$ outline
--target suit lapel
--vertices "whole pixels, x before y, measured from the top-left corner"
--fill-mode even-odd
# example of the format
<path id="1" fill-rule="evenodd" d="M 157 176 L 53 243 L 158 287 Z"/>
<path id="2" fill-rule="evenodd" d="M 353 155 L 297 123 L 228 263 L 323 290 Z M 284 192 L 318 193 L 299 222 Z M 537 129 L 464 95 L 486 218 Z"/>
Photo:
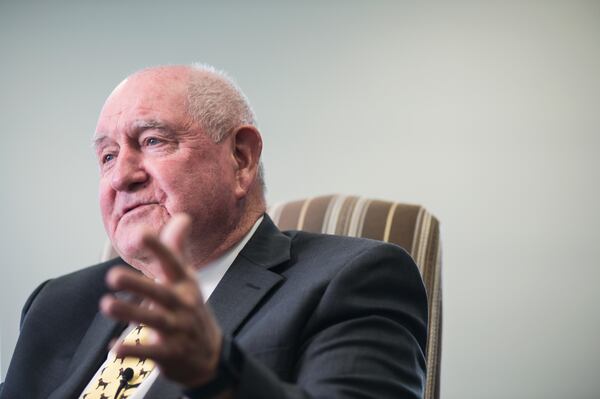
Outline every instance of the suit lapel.
<path id="1" fill-rule="evenodd" d="M 95 317 L 72 358 L 67 375 L 67 380 L 50 395 L 48 399 L 55 399 L 71 397 L 77 397 L 83 390 L 106 357 L 109 342 L 118 332 L 124 328 L 123 324 L 105 317 L 98 311 Z"/>
<path id="2" fill-rule="evenodd" d="M 226 274 L 209 299 L 208 302 L 222 330 L 225 335 L 234 336 L 238 328 L 267 293 L 273 289 L 282 278 L 281 276 L 254 264 L 244 258 L 238 258 Z"/>
<path id="3" fill-rule="evenodd" d="M 283 278 L 280 274 L 268 270 L 290 259 L 290 238 L 282 234 L 273 223 L 267 214 L 253 236 L 242 250 L 217 286 L 207 302 L 225 335 L 235 336 L 240 327 L 244 323 L 266 295 L 276 288 Z M 179 397 L 181 393 L 181 386 L 173 383 L 159 376 L 146 395 L 146 399 L 167 399 Z"/>
<path id="4" fill-rule="evenodd" d="M 225 335 L 234 336 L 237 330 L 263 298 L 284 278 L 280 275 L 268 269 L 290 259 L 290 239 L 278 230 L 266 214 L 265 218 L 253 236 L 233 263 L 209 299 L 208 302 L 222 330 Z"/>

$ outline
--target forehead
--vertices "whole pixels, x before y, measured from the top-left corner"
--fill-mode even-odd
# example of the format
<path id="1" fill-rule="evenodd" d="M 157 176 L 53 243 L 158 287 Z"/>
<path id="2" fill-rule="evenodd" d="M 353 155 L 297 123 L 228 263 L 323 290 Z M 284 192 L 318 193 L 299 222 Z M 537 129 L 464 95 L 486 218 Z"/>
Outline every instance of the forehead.
<path id="1" fill-rule="evenodd" d="M 96 135 L 117 133 L 134 128 L 134 124 L 142 120 L 162 120 L 174 125 L 184 125 L 188 123 L 187 102 L 187 83 L 181 76 L 166 76 L 154 73 L 147 73 L 140 76 L 134 76 L 127 79 L 117 86 L 106 101 L 100 113 L 96 130 Z"/>

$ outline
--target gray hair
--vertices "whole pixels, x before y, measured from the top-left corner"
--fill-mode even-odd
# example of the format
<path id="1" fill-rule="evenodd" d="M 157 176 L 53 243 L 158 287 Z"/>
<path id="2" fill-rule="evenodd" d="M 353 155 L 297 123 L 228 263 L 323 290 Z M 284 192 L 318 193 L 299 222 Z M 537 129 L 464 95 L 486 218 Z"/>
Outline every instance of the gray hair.
<path id="1" fill-rule="evenodd" d="M 220 142 L 237 128 L 243 125 L 256 126 L 256 118 L 247 98 L 240 88 L 228 74 L 207 64 L 195 63 L 190 66 L 192 71 L 191 78 L 188 88 L 187 102 L 188 112 L 192 118 L 214 142 Z M 258 176 L 258 181 L 264 193 L 265 188 L 264 177 L 264 170 L 262 160 L 259 165 Z"/>
<path id="2" fill-rule="evenodd" d="M 234 129 L 242 125 L 256 125 L 255 116 L 247 98 L 231 77 L 224 72 L 206 64 L 191 64 L 193 73 L 188 88 L 188 112 L 192 117 L 215 142 L 219 142 L 229 134 Z"/>

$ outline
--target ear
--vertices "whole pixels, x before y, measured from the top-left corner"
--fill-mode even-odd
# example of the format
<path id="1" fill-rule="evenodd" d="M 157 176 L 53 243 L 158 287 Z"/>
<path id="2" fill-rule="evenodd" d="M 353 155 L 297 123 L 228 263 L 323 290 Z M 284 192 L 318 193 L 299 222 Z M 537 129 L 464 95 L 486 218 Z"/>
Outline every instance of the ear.
<path id="1" fill-rule="evenodd" d="M 238 199 L 244 198 L 248 193 L 253 184 L 256 182 L 258 176 L 259 162 L 262 149 L 262 139 L 259 131 L 254 126 L 242 126 L 233 132 L 231 136 L 232 140 L 233 157 L 236 164 L 236 183 L 235 194 Z"/>

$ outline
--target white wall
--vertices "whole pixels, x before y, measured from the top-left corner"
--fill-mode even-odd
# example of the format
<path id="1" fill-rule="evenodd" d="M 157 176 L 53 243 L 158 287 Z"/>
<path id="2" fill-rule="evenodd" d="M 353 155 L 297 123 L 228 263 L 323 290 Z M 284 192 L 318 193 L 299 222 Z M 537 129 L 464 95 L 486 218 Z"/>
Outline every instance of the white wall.
<path id="1" fill-rule="evenodd" d="M 122 77 L 138 68 L 156 64 L 201 61 L 212 63 L 233 74 L 254 104 L 266 142 L 264 155 L 270 202 L 338 191 L 424 204 L 443 221 L 444 267 L 444 341 L 442 391 L 443 398 L 592 398 L 600 393 L 600 371 L 598 261 L 600 110 L 600 2 L 567 1 L 507 2 L 364 2 L 334 1 L 283 5 L 278 2 L 206 4 L 199 2 L 166 3 L 134 2 L 0 2 L 0 92 L 1 142 L 0 248 L 3 255 L 0 304 L 2 377 L 5 373 L 17 338 L 19 310 L 31 290 L 44 279 L 96 262 L 104 237 L 96 202 L 97 170 L 89 142 L 105 96 Z"/>

